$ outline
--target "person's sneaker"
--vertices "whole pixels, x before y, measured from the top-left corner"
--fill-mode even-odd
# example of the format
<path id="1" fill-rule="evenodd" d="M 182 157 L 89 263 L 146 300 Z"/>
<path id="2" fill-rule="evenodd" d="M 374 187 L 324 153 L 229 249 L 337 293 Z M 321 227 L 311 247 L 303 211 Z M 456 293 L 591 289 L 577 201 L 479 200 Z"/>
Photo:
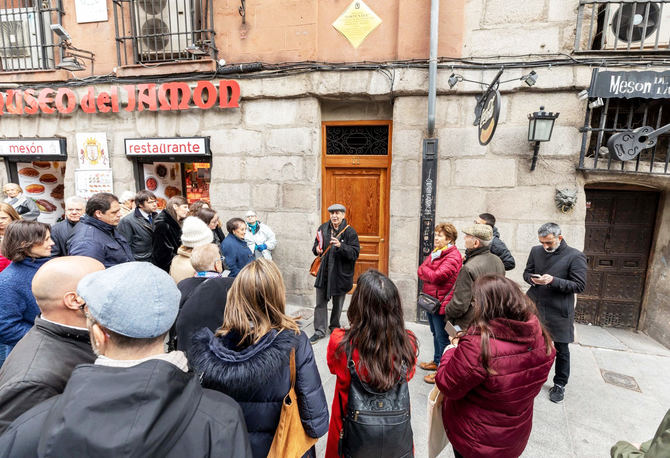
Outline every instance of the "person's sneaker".
<path id="1" fill-rule="evenodd" d="M 554 385 L 549 391 L 549 397 L 552 402 L 557 403 L 561 403 L 564 399 L 565 389 L 563 386 L 559 385 Z"/>
<path id="2" fill-rule="evenodd" d="M 315 332 L 315 334 L 311 336 L 309 340 L 311 344 L 314 344 L 325 337 L 325 336 L 317 332 Z"/>

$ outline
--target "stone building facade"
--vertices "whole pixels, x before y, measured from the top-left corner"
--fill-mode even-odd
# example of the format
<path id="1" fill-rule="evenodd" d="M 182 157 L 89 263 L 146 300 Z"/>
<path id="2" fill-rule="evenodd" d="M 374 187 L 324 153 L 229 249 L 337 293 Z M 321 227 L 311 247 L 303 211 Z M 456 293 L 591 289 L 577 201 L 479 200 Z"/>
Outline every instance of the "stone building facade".
<path id="1" fill-rule="evenodd" d="M 270 63 L 315 60 L 333 64 L 282 74 L 262 72 L 216 75 L 214 79 L 231 79 L 240 83 L 240 108 L 176 111 L 152 111 L 86 114 L 79 110 L 67 115 L 0 116 L 0 135 L 4 138 L 37 137 L 65 137 L 72 146 L 78 131 L 106 131 L 116 191 L 135 188 L 136 177 L 133 163 L 124 152 L 125 138 L 205 136 L 211 138 L 211 202 L 224 221 L 251 208 L 275 230 L 279 243 L 273 256 L 284 274 L 290 303 L 314 304 L 313 279 L 308 275 L 314 233 L 324 216 L 323 122 L 389 120 L 392 127 L 388 222 L 388 273 L 400 288 L 407 318 L 415 320 L 422 176 L 422 140 L 427 137 L 428 45 L 429 1 L 415 2 L 409 10 L 405 2 L 367 1 L 383 23 L 355 50 L 329 25 L 350 3 L 339 0 L 324 7 L 320 2 L 285 2 L 293 8 L 280 14 L 270 2 L 259 2 L 246 12 L 247 25 L 241 26 L 236 2 L 226 1 L 214 16 L 217 46 L 227 65 L 255 61 Z M 603 187 L 624 190 L 648 188 L 659 193 L 639 318 L 633 326 L 670 345 L 670 301 L 667 260 L 670 256 L 670 203 L 665 197 L 670 189 L 668 174 L 580 169 L 580 157 L 592 134 L 583 132 L 592 98 L 579 98 L 577 93 L 591 86 L 594 67 L 602 70 L 627 58 L 626 71 L 663 70 L 658 61 L 645 55 L 605 57 L 575 53 L 579 1 L 460 0 L 440 2 L 440 63 L 437 75 L 436 136 L 439 142 L 436 195 L 436 220 L 453 222 L 459 229 L 470 223 L 477 214 L 488 211 L 496 216 L 501 236 L 518 262 L 509 276 L 520 283 L 528 252 L 537 242 L 537 227 L 548 220 L 561 224 L 567 243 L 583 250 L 587 231 L 587 189 Z M 505 69 L 502 80 L 514 80 L 501 85 L 502 104 L 496 134 L 487 146 L 480 145 L 474 123 L 475 96 L 481 94 L 482 85 L 463 80 L 452 88 L 448 78 L 455 72 L 467 80 L 489 83 L 502 65 Z M 116 76 L 131 76 L 147 81 L 176 72 L 185 81 L 210 78 L 217 64 L 190 61 L 147 69 L 121 65 Z M 541 145 L 537 169 L 530 172 L 533 145 L 527 141 L 528 115 L 542 107 L 559 114 L 551 140 Z M 57 69 L 50 74 L 0 73 L 0 81 L 24 87 L 65 84 L 69 81 Z M 577 204 L 572 211 L 561 212 L 553 202 L 557 189 L 577 190 Z M 65 177 L 65 196 L 73 194 L 77 156 L 69 149 Z M 81 97 L 89 85 L 102 92 L 121 82 L 89 81 L 74 90 Z M 101 51 L 101 74 L 120 64 Z M 77 37 L 87 30 L 67 16 L 63 23 Z M 382 66 L 335 66 L 334 62 L 378 61 Z M 532 88 L 519 79 L 533 70 L 539 75 Z M 102 35 L 113 33 L 112 19 L 96 26 Z M 9 173 L 0 163 L 0 179 L 6 183 Z M 274 24 L 267 16 L 279 14 Z"/>

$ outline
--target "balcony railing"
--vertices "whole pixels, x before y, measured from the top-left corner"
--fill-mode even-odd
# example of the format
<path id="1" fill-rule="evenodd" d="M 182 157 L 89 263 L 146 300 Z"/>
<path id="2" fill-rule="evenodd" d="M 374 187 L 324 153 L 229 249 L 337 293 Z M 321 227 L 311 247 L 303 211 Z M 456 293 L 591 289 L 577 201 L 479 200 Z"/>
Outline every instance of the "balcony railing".
<path id="1" fill-rule="evenodd" d="M 644 1 L 622 0 L 613 1 L 603 0 L 580 0 L 579 4 L 576 30 L 575 47 L 575 52 L 602 53 L 670 53 L 670 0 Z"/>
<path id="2" fill-rule="evenodd" d="M 212 0 L 114 0 L 114 15 L 116 31 L 116 42 L 117 58 L 119 65 L 151 63 L 211 58 L 216 59 L 217 53 L 214 42 Z"/>
<path id="3" fill-rule="evenodd" d="M 670 123 L 670 107 L 665 99 L 645 99 L 635 98 L 629 99 L 615 98 L 603 99 L 603 106 L 588 110 L 587 117 L 587 123 L 583 129 L 583 145 L 580 156 L 579 169 L 589 171 L 604 171 L 624 173 L 640 173 L 660 175 L 670 175 L 670 133 L 658 136 L 655 146 L 642 150 L 633 160 L 620 161 L 610 153 L 607 147 L 607 142 L 612 135 L 619 132 L 630 132 L 642 126 L 647 126 L 657 129 Z"/>
<path id="4" fill-rule="evenodd" d="M 0 0 L 0 70 L 5 71 L 14 71 L 48 69 L 55 68 L 54 54 L 60 52 L 55 49 L 59 47 L 59 43 L 54 41 L 53 34 L 50 28 L 51 24 L 60 24 L 63 12 L 60 0 Z"/>

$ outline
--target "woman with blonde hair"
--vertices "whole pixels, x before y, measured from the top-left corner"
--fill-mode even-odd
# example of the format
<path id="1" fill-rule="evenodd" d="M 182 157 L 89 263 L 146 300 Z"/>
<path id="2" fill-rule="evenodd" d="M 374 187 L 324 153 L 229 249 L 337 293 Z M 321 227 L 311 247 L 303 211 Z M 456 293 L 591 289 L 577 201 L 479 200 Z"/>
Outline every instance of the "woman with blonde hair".
<path id="1" fill-rule="evenodd" d="M 290 372 L 289 367 L 291 351 L 295 349 L 296 382 L 295 386 L 302 423 L 306 433 L 313 438 L 319 438 L 328 432 L 328 409 L 313 351 L 306 334 L 300 330 L 295 320 L 285 314 L 285 288 L 282 276 L 274 262 L 261 258 L 250 263 L 240 271 L 228 293 L 222 326 L 214 334 L 208 329 L 204 329 L 195 334 L 188 359 L 195 371 L 199 373 L 204 387 L 221 391 L 236 400 L 243 409 L 254 458 L 267 457 L 279 421 L 283 400 L 290 388 Z M 316 456 L 313 446 L 304 456 Z"/>

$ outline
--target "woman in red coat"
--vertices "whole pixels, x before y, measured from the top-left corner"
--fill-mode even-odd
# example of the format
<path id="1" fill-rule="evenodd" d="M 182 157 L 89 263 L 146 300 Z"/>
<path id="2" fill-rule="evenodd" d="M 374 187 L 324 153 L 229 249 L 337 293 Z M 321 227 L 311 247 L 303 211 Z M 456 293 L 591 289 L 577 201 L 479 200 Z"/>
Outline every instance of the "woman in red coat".
<path id="1" fill-rule="evenodd" d="M 436 384 L 445 397 L 443 407 L 443 420 L 447 435 L 453 446 L 456 457 L 494 457 L 499 458 L 518 457 L 524 450 L 531 432 L 534 399 L 547 378 L 555 357 L 555 352 L 549 335 L 539 322 L 534 304 L 521 291 L 516 283 L 499 275 L 485 275 L 476 281 L 473 288 L 474 306 L 474 323 L 459 339 L 453 339 L 458 344 L 444 353 L 437 372 Z"/>
<path id="2" fill-rule="evenodd" d="M 351 378 L 347 363 L 347 352 L 351 351 L 352 359 L 359 377 L 372 388 L 379 392 L 386 392 L 396 384 L 400 376 L 404 362 L 407 369 L 408 382 L 414 375 L 417 353 L 416 338 L 412 332 L 405 329 L 402 307 L 398 291 L 395 285 L 389 278 L 377 271 L 371 269 L 362 274 L 358 279 L 347 314 L 350 325 L 349 329 L 336 329 L 332 332 L 327 350 L 327 361 L 330 372 L 336 375 L 336 386 L 332 405 L 326 452 L 326 458 L 338 458 L 338 442 L 342 425 L 343 413 L 340 408 L 340 396 L 342 405 L 346 409 Z"/>
<path id="3" fill-rule="evenodd" d="M 433 335 L 434 353 L 433 361 L 419 363 L 421 368 L 432 372 L 424 377 L 424 381 L 432 384 L 435 380 L 435 373 L 445 348 L 449 344 L 448 336 L 445 330 L 445 309 L 452 297 L 454 285 L 462 266 L 462 257 L 455 245 L 458 232 L 452 224 L 442 223 L 435 226 L 434 243 L 434 250 L 424 261 L 418 269 L 418 278 L 423 281 L 423 292 L 441 300 L 440 312 L 435 314 L 427 313 L 430 329 Z"/>

